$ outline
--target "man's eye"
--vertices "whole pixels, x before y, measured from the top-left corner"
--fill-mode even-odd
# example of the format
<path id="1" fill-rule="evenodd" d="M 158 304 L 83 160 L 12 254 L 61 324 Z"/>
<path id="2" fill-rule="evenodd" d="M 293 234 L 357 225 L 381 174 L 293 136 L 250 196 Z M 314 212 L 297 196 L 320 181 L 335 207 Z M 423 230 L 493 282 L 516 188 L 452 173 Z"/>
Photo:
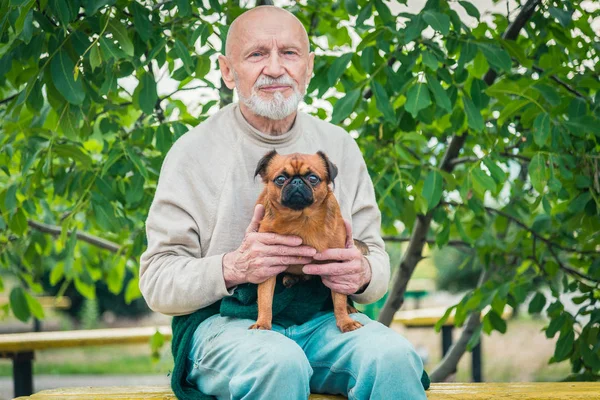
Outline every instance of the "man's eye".
<path id="1" fill-rule="evenodd" d="M 275 184 L 279 186 L 281 186 L 285 183 L 286 179 L 287 178 L 283 175 L 279 175 L 274 181 Z"/>
<path id="2" fill-rule="evenodd" d="M 315 185 L 319 183 L 320 182 L 320 178 L 313 174 L 312 174 L 307 177 L 307 178 L 309 182 L 313 185 Z"/>
<path id="3" fill-rule="evenodd" d="M 289 55 L 294 55 L 297 54 L 293 51 L 285 51 L 284 54 Z"/>
<path id="4" fill-rule="evenodd" d="M 258 57 L 262 55 L 262 54 L 258 52 L 254 52 L 249 56 L 254 57 Z"/>

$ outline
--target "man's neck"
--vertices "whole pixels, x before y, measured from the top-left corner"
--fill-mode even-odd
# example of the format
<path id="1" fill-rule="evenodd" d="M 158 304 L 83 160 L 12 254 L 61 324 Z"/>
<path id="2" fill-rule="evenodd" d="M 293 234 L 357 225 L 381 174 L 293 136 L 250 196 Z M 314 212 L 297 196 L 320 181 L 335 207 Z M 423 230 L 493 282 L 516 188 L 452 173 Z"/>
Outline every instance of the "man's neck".
<path id="1" fill-rule="evenodd" d="M 240 103 L 239 102 L 241 111 L 243 116 L 250 125 L 261 132 L 268 135 L 277 136 L 281 135 L 289 131 L 294 123 L 298 111 L 296 111 L 287 117 L 281 120 L 273 120 L 262 116 L 256 115 L 249 110 L 244 104 Z"/>

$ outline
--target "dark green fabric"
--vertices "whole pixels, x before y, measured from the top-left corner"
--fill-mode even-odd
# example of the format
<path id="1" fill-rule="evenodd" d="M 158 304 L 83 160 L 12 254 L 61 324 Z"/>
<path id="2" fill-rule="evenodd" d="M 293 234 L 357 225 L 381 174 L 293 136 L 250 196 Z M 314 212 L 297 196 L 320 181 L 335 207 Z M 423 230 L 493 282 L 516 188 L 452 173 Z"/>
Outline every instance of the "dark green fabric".
<path id="1" fill-rule="evenodd" d="M 189 385 L 186 381 L 186 359 L 193 334 L 200 323 L 214 314 L 220 313 L 221 315 L 256 320 L 258 311 L 257 307 L 257 285 L 251 284 L 239 285 L 233 295 L 188 315 L 174 317 L 172 323 L 172 352 L 174 360 L 174 366 L 171 376 L 171 387 L 177 398 L 181 400 L 211 400 L 215 398 L 202 393 L 195 387 Z M 300 282 L 290 288 L 285 288 L 282 283 L 282 277 L 278 276 L 273 305 L 273 323 L 286 327 L 293 325 L 299 325 L 309 321 L 318 311 L 332 310 L 331 290 L 323 285 L 320 279 L 312 279 L 304 282 Z M 430 379 L 424 371 L 421 381 L 425 389 L 429 389 Z"/>

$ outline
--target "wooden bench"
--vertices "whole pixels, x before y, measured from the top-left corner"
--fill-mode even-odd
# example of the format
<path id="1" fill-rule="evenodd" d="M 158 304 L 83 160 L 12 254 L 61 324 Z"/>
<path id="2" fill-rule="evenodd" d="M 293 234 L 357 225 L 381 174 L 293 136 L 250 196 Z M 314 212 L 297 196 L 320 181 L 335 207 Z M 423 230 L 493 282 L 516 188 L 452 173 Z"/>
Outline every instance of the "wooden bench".
<path id="1" fill-rule="evenodd" d="M 42 332 L 33 332 L 13 334 L 0 334 L 0 358 L 10 358 L 13 362 L 13 382 L 15 396 L 27 396 L 33 393 L 33 379 L 32 366 L 35 351 L 49 349 L 122 344 L 139 344 L 148 343 L 157 330 L 168 340 L 172 335 L 170 326 L 162 326 L 158 328 L 152 327 L 103 329 L 70 331 Z"/>
<path id="2" fill-rule="evenodd" d="M 438 321 L 442 318 L 446 311 L 444 306 L 439 308 L 431 308 L 412 310 L 400 311 L 395 314 L 393 321 L 400 323 L 409 328 L 433 328 Z M 446 355 L 453 343 L 453 335 L 455 311 L 454 309 L 444 324 L 441 329 L 442 335 L 442 358 Z M 482 357 L 481 350 L 481 337 L 480 342 L 472 349 L 472 378 L 474 382 L 482 382 L 481 361 Z M 512 309 L 509 307 L 505 307 L 502 318 L 507 320 L 512 314 Z"/>
<path id="3" fill-rule="evenodd" d="M 43 309 L 60 309 L 65 310 L 71 308 L 71 302 L 70 298 L 63 296 L 59 297 L 49 296 L 34 296 L 39 302 Z M 41 331 L 41 322 L 38 318 L 34 318 L 34 322 L 33 329 L 36 333 Z M 0 306 L 4 306 L 9 303 L 9 298 L 6 296 L 0 296 Z"/>
<path id="4" fill-rule="evenodd" d="M 542 382 L 540 383 L 436 383 L 426 392 L 428 400 L 478 400 L 499 399 L 524 400 L 565 400 L 598 399 L 600 395 L 600 382 Z M 169 387 L 165 386 L 147 387 L 132 386 L 130 387 L 93 387 L 65 388 L 42 391 L 28 397 L 21 397 L 15 400 L 31 399 L 36 400 L 87 400 L 120 399 L 137 400 L 154 399 L 177 400 Z M 310 396 L 310 400 L 340 400 L 346 398 L 341 396 L 314 394 Z"/>

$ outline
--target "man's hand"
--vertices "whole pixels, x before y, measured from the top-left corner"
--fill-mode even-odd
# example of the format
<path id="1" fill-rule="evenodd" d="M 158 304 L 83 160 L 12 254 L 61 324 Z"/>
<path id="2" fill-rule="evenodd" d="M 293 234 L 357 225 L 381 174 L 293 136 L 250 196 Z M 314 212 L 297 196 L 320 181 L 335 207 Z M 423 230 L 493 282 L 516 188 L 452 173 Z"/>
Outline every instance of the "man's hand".
<path id="1" fill-rule="evenodd" d="M 223 271 L 226 287 L 229 288 L 247 282 L 258 284 L 284 271 L 291 265 L 306 264 L 312 261 L 312 257 L 316 254 L 316 250 L 311 247 L 301 245 L 302 239 L 296 236 L 274 234 L 276 233 L 258 233 L 260 222 L 264 215 L 264 206 L 259 204 L 255 208 L 252 220 L 248 227 L 244 238 L 239 248 L 232 252 L 226 254 L 223 258 Z"/>
<path id="2" fill-rule="evenodd" d="M 354 245 L 350 222 L 344 219 L 347 235 L 346 240 L 345 249 L 328 249 L 320 253 L 315 254 L 314 260 L 331 260 L 336 262 L 321 264 L 309 264 L 304 266 L 303 270 L 304 274 L 320 275 L 324 284 L 335 292 L 350 295 L 364 289 L 370 283 L 372 271 L 368 260 L 364 257 L 359 249 Z"/>

